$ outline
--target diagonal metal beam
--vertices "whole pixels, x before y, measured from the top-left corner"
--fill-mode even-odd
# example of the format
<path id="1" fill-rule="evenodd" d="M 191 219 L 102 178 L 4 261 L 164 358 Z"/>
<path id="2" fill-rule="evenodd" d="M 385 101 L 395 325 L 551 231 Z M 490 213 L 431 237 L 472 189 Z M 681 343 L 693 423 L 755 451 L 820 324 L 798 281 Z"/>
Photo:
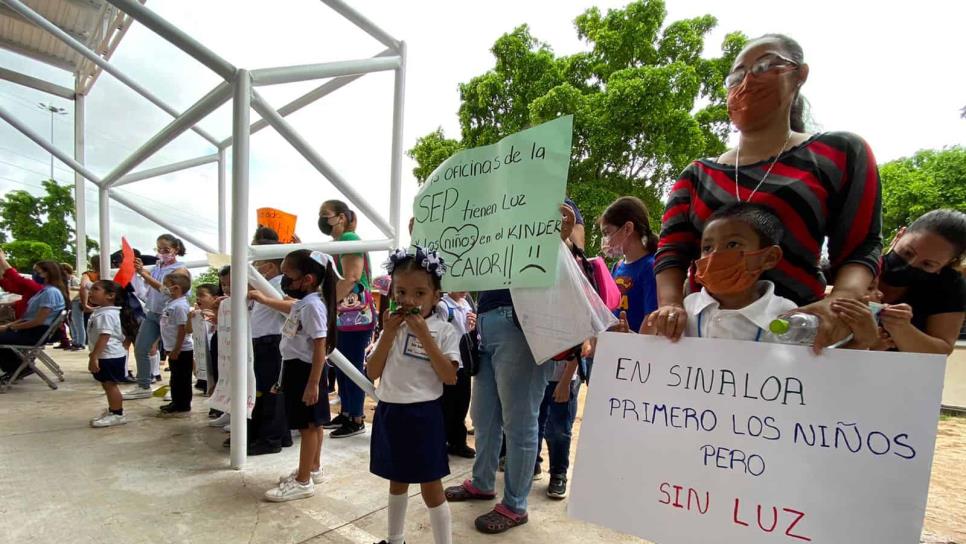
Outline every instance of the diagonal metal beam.
<path id="1" fill-rule="evenodd" d="M 112 189 L 107 191 L 110 198 L 136 212 L 203 250 L 210 253 L 217 253 L 217 251 L 211 246 L 192 235 L 173 223 L 165 220 L 158 214 L 152 212 L 146 208 L 141 206 L 125 196 Z"/>
<path id="2" fill-rule="evenodd" d="M 130 88 L 173 117 L 177 117 L 182 114 L 162 101 L 152 93 L 128 77 L 122 72 L 109 63 L 79 41 L 66 34 L 58 27 L 34 11 L 20 0 L 3 0 L 9 7 L 59 39 Z M 219 141 L 199 127 L 192 127 L 193 131 L 200 135 L 214 145 L 218 145 Z M 71 66 L 68 70 L 74 70 Z"/>
<path id="3" fill-rule="evenodd" d="M 327 5 L 374 38 L 394 50 L 398 50 L 399 44 L 399 40 L 397 40 L 370 20 L 343 1 L 341 0 L 321 0 Z"/>
<path id="4" fill-rule="evenodd" d="M 35 78 L 19 72 L 0 67 L 0 79 L 6 80 L 17 84 L 69 100 L 73 100 L 75 96 L 75 91 L 49 82 L 41 79 Z"/>
<path id="5" fill-rule="evenodd" d="M 133 153 L 113 170 L 103 178 L 104 187 L 110 187 L 123 176 L 181 134 L 193 126 L 213 111 L 229 100 L 232 94 L 231 84 L 227 82 L 222 82 L 182 114 L 170 123 Z"/>
<path id="6" fill-rule="evenodd" d="M 233 65 L 209 49 L 193 38 L 135 0 L 106 0 L 110 3 L 123 11 L 145 26 L 213 71 L 227 81 L 231 81 L 237 69 Z"/>
<path id="7" fill-rule="evenodd" d="M 202 156 L 161 166 L 134 172 L 124 176 L 115 182 L 112 187 L 118 187 L 139 181 L 156 177 L 210 163 L 219 161 L 219 153 L 215 153 L 208 155 Z"/>
<path id="8" fill-rule="evenodd" d="M 393 228 L 341 175 L 314 150 L 310 144 L 253 89 L 252 94 L 252 107 L 313 166 L 339 190 L 340 190 L 351 203 L 366 216 L 388 237 L 395 237 L 395 232 Z"/>
<path id="9" fill-rule="evenodd" d="M 52 154 L 58 159 L 93 183 L 98 186 L 102 186 L 102 180 L 72 158 L 54 146 L 39 134 L 23 123 L 15 116 L 0 106 L 0 117 L 12 126 L 37 144 Z"/>
<path id="10" fill-rule="evenodd" d="M 18 44 L 0 37 L 0 47 L 29 58 L 70 72 L 74 71 L 75 67 L 72 63 L 58 57 L 48 55 L 32 50 L 25 48 Z"/>

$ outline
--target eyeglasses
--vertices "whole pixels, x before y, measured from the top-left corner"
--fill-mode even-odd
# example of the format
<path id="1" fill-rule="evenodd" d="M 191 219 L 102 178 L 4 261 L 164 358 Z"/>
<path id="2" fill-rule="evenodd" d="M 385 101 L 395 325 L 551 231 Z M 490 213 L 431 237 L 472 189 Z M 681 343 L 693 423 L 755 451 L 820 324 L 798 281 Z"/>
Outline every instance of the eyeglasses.
<path id="1" fill-rule="evenodd" d="M 796 69 L 800 66 L 799 63 L 784 57 L 776 53 L 771 53 L 756 61 L 752 64 L 750 69 L 742 67 L 735 70 L 728 74 L 725 79 L 725 85 L 728 89 L 735 87 L 741 83 L 749 72 L 754 75 L 759 75 L 778 68 L 789 67 Z"/>
<path id="2" fill-rule="evenodd" d="M 172 248 L 155 248 L 156 253 L 161 254 L 168 254 L 173 253 L 176 251 Z"/>

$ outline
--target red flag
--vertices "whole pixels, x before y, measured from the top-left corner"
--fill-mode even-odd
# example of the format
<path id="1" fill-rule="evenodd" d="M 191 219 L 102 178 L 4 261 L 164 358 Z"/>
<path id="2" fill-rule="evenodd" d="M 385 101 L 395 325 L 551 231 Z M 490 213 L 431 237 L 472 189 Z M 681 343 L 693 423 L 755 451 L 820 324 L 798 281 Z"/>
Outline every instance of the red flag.
<path id="1" fill-rule="evenodd" d="M 134 265 L 135 255 L 126 238 L 122 237 L 122 261 L 116 274 L 112 280 L 119 284 L 122 288 L 126 288 L 134 276 L 135 270 Z"/>

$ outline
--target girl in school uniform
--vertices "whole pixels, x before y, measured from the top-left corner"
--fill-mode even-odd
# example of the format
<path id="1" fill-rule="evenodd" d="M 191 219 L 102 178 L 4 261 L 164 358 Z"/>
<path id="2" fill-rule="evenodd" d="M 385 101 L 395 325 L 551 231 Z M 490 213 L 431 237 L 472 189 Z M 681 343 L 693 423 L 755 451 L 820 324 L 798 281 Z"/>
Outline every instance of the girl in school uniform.
<path id="1" fill-rule="evenodd" d="M 109 427 L 126 423 L 123 409 L 122 396 L 117 384 L 126 381 L 126 362 L 128 351 L 124 340 L 137 335 L 138 324 L 122 287 L 111 280 L 100 280 L 93 283 L 87 293 L 88 304 L 93 307 L 86 331 L 90 346 L 89 369 L 95 379 L 101 383 L 108 401 L 108 409 L 99 417 L 91 420 L 91 426 L 97 428 Z"/>
<path id="2" fill-rule="evenodd" d="M 392 278 L 392 295 L 399 309 L 385 317 L 379 341 L 368 362 L 368 376 L 378 381 L 376 392 L 379 401 L 374 418 L 371 442 L 370 472 L 390 481 L 388 503 L 388 539 L 380 544 L 403 544 L 409 484 L 418 483 L 429 511 L 435 544 L 452 543 L 451 514 L 440 479 L 449 474 L 443 404 L 443 386 L 456 384 L 460 363 L 459 334 L 453 325 L 438 315 L 436 309 L 441 297 L 441 281 L 446 265 L 435 253 L 416 246 L 413 251 L 397 250 L 390 258 L 387 268 Z"/>
<path id="3" fill-rule="evenodd" d="M 325 358 L 335 345 L 336 333 L 336 285 L 339 279 L 331 256 L 317 251 L 297 250 L 288 254 L 282 262 L 282 290 L 289 297 L 296 300 L 283 327 L 280 348 L 283 360 L 282 389 L 284 395 L 289 428 L 299 430 L 301 437 L 299 467 L 289 475 L 281 478 L 278 486 L 265 492 L 265 499 L 276 503 L 311 497 L 315 494 L 315 484 L 321 483 L 322 471 L 320 462 L 323 437 L 323 425 L 330 420 L 324 375 Z"/>

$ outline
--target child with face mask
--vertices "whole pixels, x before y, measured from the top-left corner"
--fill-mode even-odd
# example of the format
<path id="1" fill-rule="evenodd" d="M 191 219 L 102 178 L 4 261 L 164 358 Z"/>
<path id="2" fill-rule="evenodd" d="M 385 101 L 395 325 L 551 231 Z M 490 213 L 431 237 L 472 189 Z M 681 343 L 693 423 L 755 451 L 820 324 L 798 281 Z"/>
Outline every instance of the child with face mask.
<path id="1" fill-rule="evenodd" d="M 782 258 L 782 251 L 779 246 L 783 233 L 782 225 L 776 216 L 762 206 L 746 203 L 736 203 L 721 208 L 710 216 L 703 229 L 701 243 L 701 258 L 696 261 L 696 279 L 703 287 L 701 291 L 687 296 L 683 302 L 687 316 L 686 337 L 717 338 L 779 343 L 779 339 L 769 331 L 769 324 L 778 316 L 794 310 L 798 305 L 788 299 L 775 295 L 773 282 L 759 279 L 765 271 L 775 268 Z M 669 336 L 675 324 L 658 318 L 656 312 L 648 317 L 643 333 Z"/>
<path id="2" fill-rule="evenodd" d="M 619 260 L 612 270 L 612 274 L 621 293 L 620 303 L 614 314 L 632 331 L 638 331 L 645 317 L 657 309 L 657 296 L 654 269 L 654 253 L 657 248 L 657 238 L 650 228 L 648 212 L 643 202 L 635 197 L 621 197 L 608 206 L 599 220 L 600 228 L 603 234 L 602 251 L 607 258 Z"/>
<path id="3" fill-rule="evenodd" d="M 192 375 L 194 366 L 193 343 L 189 328 L 190 307 L 186 297 L 191 285 L 190 277 L 182 274 L 169 274 L 163 279 L 162 294 L 170 300 L 165 305 L 160 317 L 160 331 L 163 347 L 167 353 L 170 370 L 170 387 L 172 403 L 160 407 L 159 417 L 187 417 L 191 409 L 192 387 Z"/>

